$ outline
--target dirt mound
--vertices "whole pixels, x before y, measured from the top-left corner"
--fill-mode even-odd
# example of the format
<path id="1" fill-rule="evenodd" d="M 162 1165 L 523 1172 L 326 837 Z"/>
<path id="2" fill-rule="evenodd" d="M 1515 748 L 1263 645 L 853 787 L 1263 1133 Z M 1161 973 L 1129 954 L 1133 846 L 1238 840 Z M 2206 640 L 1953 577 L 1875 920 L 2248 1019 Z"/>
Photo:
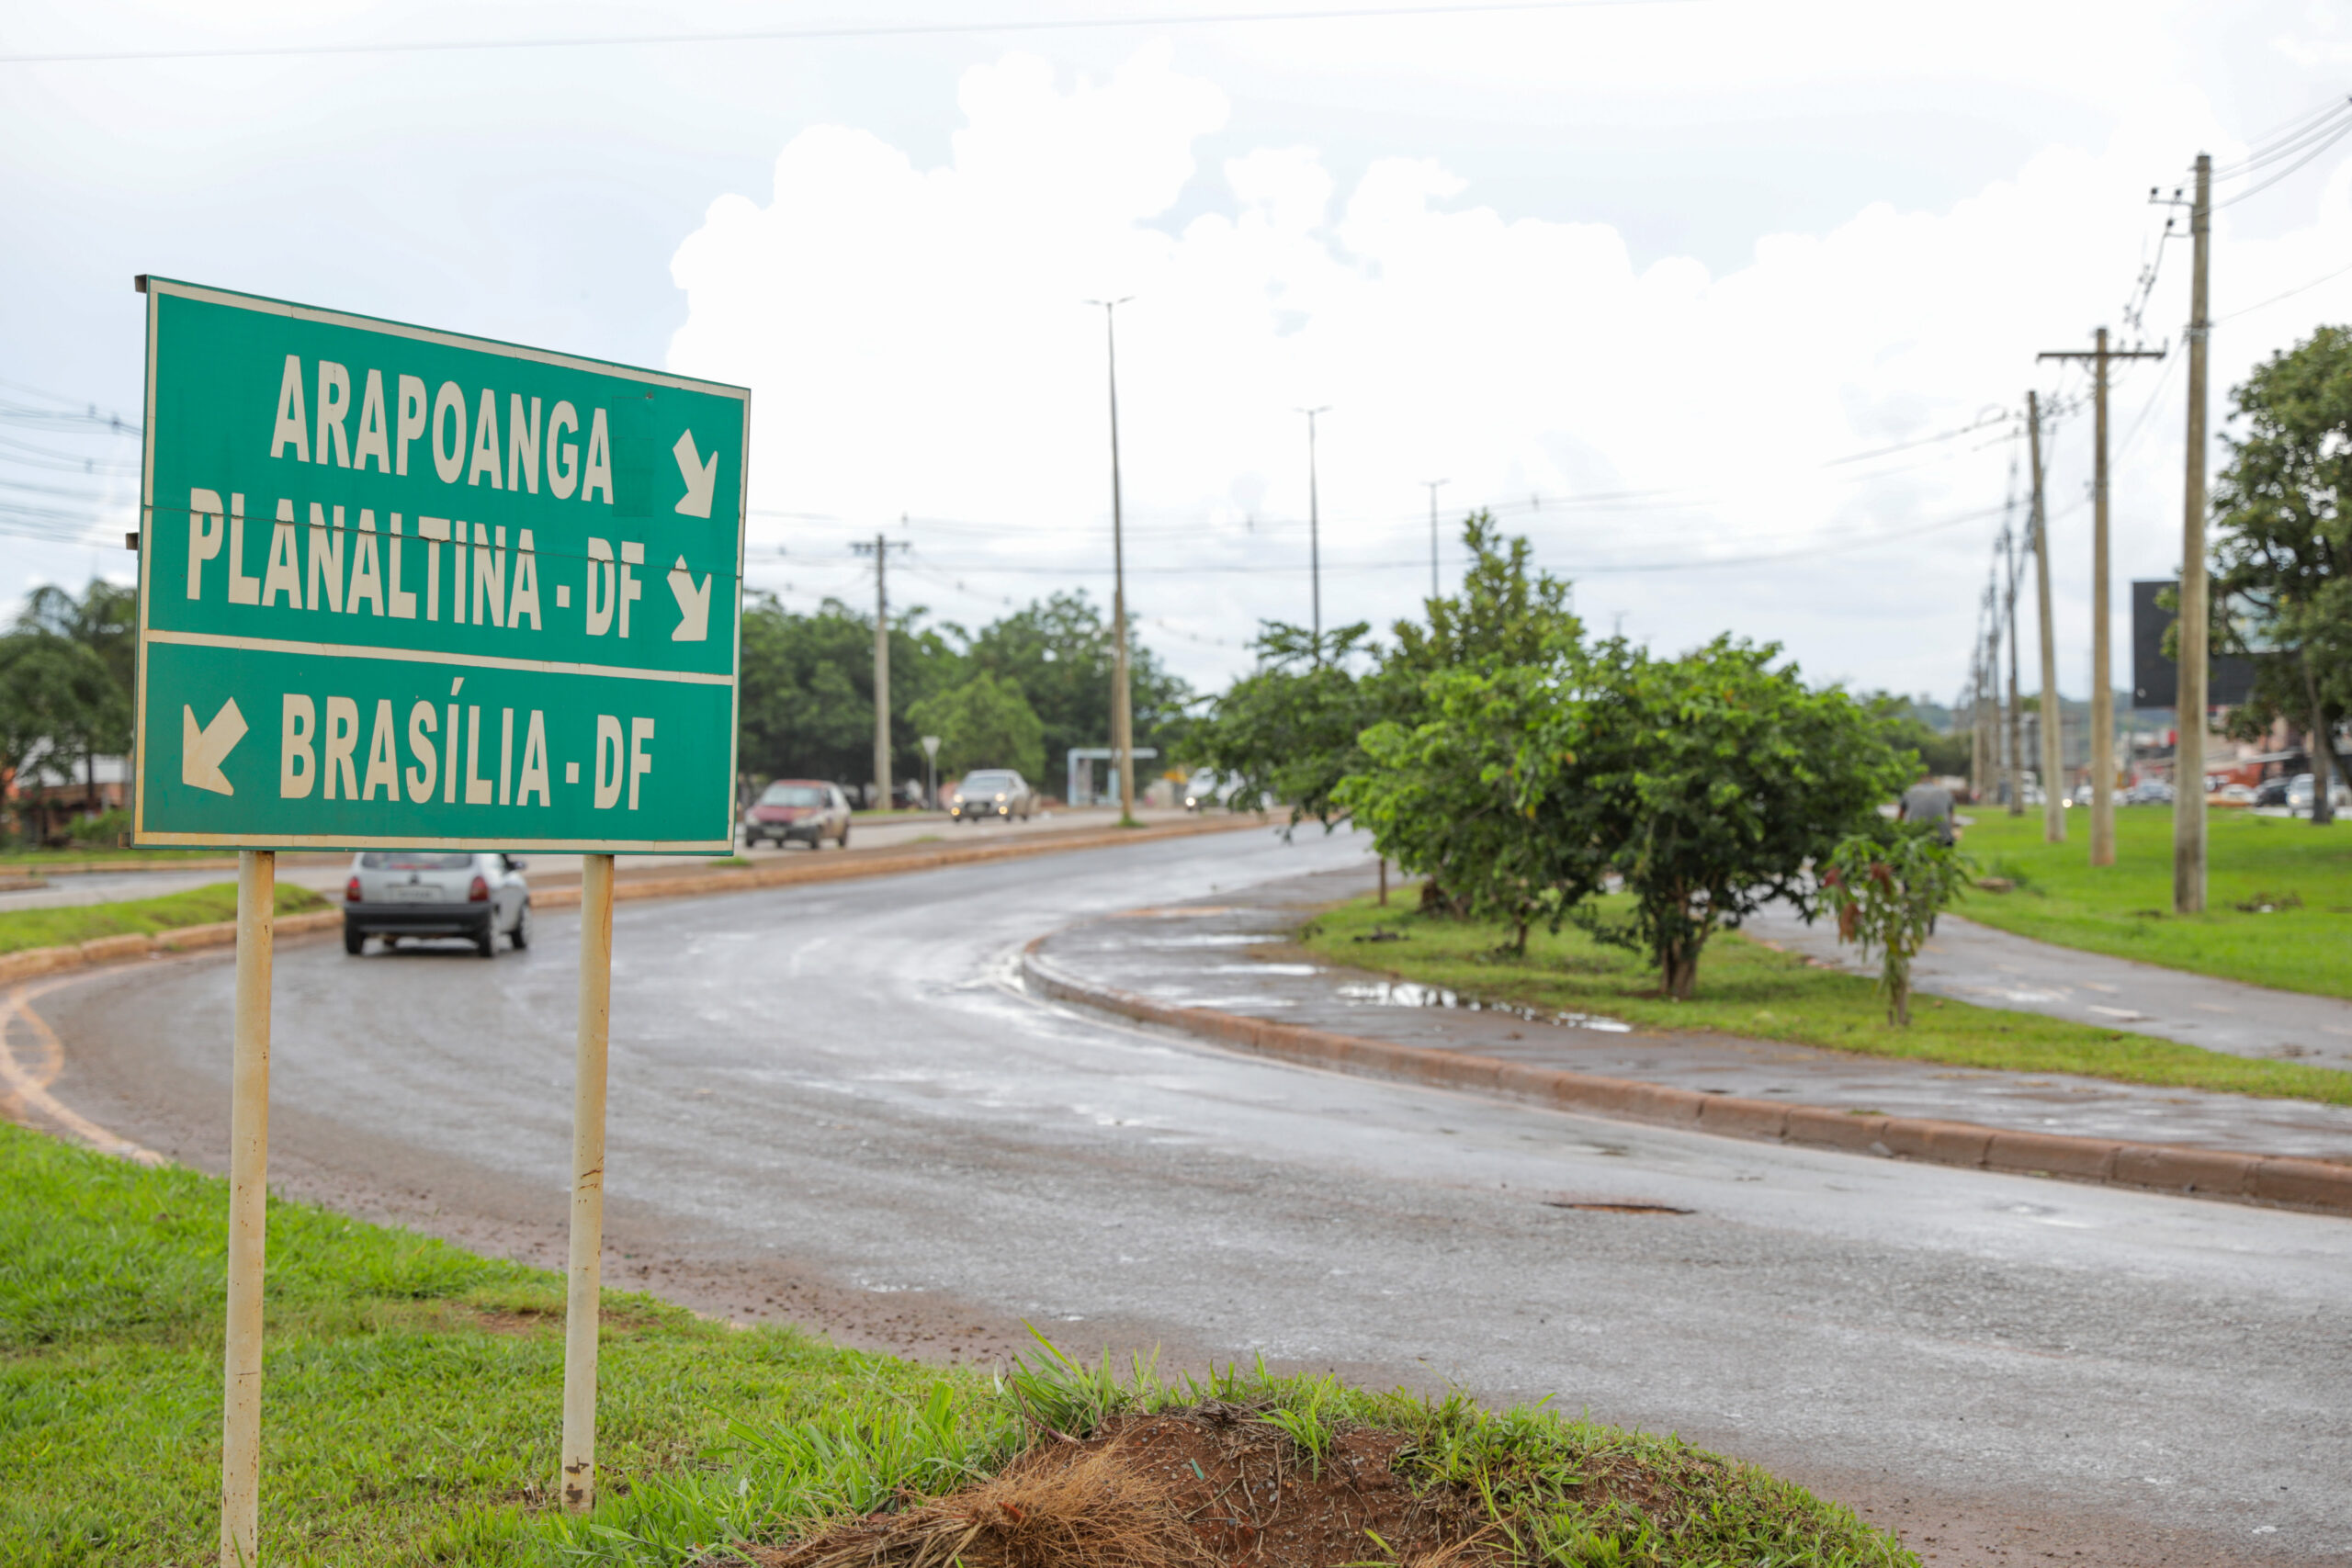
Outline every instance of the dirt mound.
<path id="1" fill-rule="evenodd" d="M 738 1548 L 743 1559 L 763 1568 L 1195 1568 L 1244 1562 L 1277 1568 L 1329 1568 L 1376 1562 L 1408 1568 L 1471 1567 L 1502 1556 L 1476 1501 L 1443 1489 L 1419 1498 L 1391 1467 L 1408 1439 L 1396 1433 L 1361 1429 L 1332 1433 L 1313 1454 L 1284 1430 L 1242 1408 L 1212 1404 L 1183 1412 L 1111 1417 L 1086 1441 L 1052 1437 L 1024 1453 L 998 1476 L 921 1506 L 842 1523 L 789 1546 Z"/>

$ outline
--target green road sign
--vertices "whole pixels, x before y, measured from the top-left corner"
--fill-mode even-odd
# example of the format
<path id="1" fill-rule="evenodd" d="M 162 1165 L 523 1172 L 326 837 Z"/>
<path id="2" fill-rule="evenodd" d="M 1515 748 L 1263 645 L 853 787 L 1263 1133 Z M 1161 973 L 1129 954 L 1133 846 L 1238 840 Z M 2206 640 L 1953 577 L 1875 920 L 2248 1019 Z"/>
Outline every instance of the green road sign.
<path id="1" fill-rule="evenodd" d="M 635 852 L 730 850 L 748 391 L 733 387 L 151 277 L 140 590 L 135 841 L 143 845 L 484 848 Z"/>

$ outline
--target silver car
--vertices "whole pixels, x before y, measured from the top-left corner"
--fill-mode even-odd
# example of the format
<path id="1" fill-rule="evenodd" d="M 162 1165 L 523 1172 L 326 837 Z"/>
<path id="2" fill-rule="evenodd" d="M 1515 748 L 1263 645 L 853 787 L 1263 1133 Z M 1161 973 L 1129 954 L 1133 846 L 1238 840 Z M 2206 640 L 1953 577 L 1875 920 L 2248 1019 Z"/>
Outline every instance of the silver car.
<path id="1" fill-rule="evenodd" d="M 951 791 L 947 804 L 951 820 L 973 822 L 992 818 L 1007 821 L 1028 819 L 1037 808 L 1036 797 L 1022 775 L 1013 770 L 980 770 L 968 774 Z"/>
<path id="2" fill-rule="evenodd" d="M 344 930 L 345 953 L 360 955 L 369 936 L 379 937 L 388 948 L 402 939 L 458 937 L 470 940 L 482 957 L 493 956 L 497 936 L 506 935 L 515 949 L 527 949 L 531 935 L 530 898 L 522 861 L 503 853 L 400 850 L 368 852 L 356 855 L 345 888 Z"/>

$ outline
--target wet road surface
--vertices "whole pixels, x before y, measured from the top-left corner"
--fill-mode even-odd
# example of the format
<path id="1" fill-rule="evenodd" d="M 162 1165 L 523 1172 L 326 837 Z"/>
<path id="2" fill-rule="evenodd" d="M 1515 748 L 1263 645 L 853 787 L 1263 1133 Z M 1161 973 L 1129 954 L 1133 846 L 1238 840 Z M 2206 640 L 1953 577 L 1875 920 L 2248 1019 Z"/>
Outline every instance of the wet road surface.
<path id="1" fill-rule="evenodd" d="M 2196 1564 L 2335 1558 L 2352 1545 L 2352 1226 L 2342 1220 L 1793 1149 L 1582 1118 L 1243 1058 L 1039 1004 L 1012 981 L 1020 944 L 1078 917 L 1364 863 L 1353 841 L 1248 832 L 729 897 L 623 905 L 616 915 L 608 1276 L 743 1318 L 792 1317 L 935 1357 L 1000 1355 L 1026 1318 L 1075 1347 L 1160 1345 L 1183 1363 L 1239 1355 L 1511 1400 L 1544 1396 L 1609 1420 L 1677 1431 L 1813 1483 L 1905 1531 L 1931 1561 Z M 344 956 L 334 944 L 288 944 L 277 964 L 273 1185 L 540 1261 L 560 1258 L 576 925 L 549 916 L 529 954 Z M 39 1000 L 66 1044 L 57 1097 L 96 1122 L 196 1166 L 224 1164 L 231 966 L 197 956 L 63 984 Z M 1573 1203 L 1645 1204 L 1689 1213 L 1592 1212 Z"/>
<path id="2" fill-rule="evenodd" d="M 1362 891 L 1363 874 L 1353 868 L 1264 883 L 1199 908 L 1169 904 L 1142 918 L 1122 913 L 1071 923 L 1043 943 L 1039 959 L 1063 975 L 1177 1005 L 1215 1010 L 1403 1043 L 1722 1094 L 1883 1114 L 1965 1121 L 2002 1128 L 2352 1162 L 2352 1107 L 2115 1082 L 2081 1076 L 1997 1071 L 1872 1056 L 1710 1032 L 1632 1029 L 1617 1019 L 1480 1008 L 1450 992 L 1381 973 L 1382 957 L 1410 949 L 1367 943 L 1353 949 L 1363 967 L 1351 970 L 1286 943 L 1316 908 Z"/>

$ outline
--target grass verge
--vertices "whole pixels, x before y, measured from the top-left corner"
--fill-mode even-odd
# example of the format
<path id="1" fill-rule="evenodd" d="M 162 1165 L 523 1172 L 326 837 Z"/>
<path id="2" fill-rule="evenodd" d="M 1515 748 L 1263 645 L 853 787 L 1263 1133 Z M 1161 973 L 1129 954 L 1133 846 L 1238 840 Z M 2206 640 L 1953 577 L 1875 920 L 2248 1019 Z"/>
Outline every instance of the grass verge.
<path id="1" fill-rule="evenodd" d="M 0 851 L 0 870 L 38 872 L 47 869 L 68 869 L 96 864 L 155 863 L 162 866 L 182 862 L 221 859 L 221 851 L 208 849 L 147 849 L 85 845 L 56 849 L 26 849 Z"/>
<path id="2" fill-rule="evenodd" d="M 1513 1562 L 1917 1567 L 1893 1540 L 1793 1485 L 1665 1437 L 1624 1432 L 1532 1409 L 1490 1413 L 1458 1396 L 1437 1402 L 1238 1368 L 1204 1382 L 1080 1365 L 1049 1349 L 998 1377 L 839 1349 L 788 1328 L 731 1329 L 646 1297 L 607 1292 L 601 1351 L 600 1504 L 582 1518 L 548 1508 L 561 1397 L 561 1278 L 299 1204 L 271 1208 L 263 1485 L 266 1560 L 277 1564 L 714 1564 L 870 1510 L 904 1508 L 996 1472 L 1048 1432 L 1085 1437 L 1121 1414 L 1217 1402 L 1278 1426 L 1310 1460 L 1334 1431 L 1370 1426 L 1405 1434 L 1395 1468 L 1416 1489 L 1443 1488 L 1490 1508 Z M 197 1173 L 120 1163 L 3 1124 L 0 1131 L 0 1560 L 27 1568 L 151 1568 L 210 1560 L 216 1529 L 224 1184 Z"/>
<path id="3" fill-rule="evenodd" d="M 146 934 L 235 919 L 237 893 L 235 882 L 224 882 L 146 899 L 0 911 L 0 953 L 46 946 L 71 945 L 104 937 L 136 933 Z M 328 900 L 309 888 L 280 883 L 275 886 L 275 911 L 281 916 L 326 908 Z"/>
<path id="4" fill-rule="evenodd" d="M 2039 811 L 2013 819 L 1997 808 L 1977 807 L 1962 841 L 1985 874 L 2015 882 L 2012 893 L 1972 895 L 1961 911 L 1973 920 L 2036 940 L 2282 989 L 2352 998 L 2352 823 L 2316 829 L 2306 821 L 2216 808 L 2209 814 L 2209 912 L 2186 918 L 2172 915 L 2172 814 L 2168 806 L 2118 808 L 2116 863 L 2102 869 L 2089 866 L 2087 812 L 2068 812 L 2069 842 L 2054 846 L 2043 842 Z"/>
<path id="5" fill-rule="evenodd" d="M 1539 1011 L 1601 1014 L 1649 1028 L 1704 1031 L 1970 1067 L 2094 1077 L 2129 1082 L 2352 1105 L 2352 1074 L 2293 1062 L 2241 1058 L 2145 1035 L 2110 1031 L 2035 1014 L 1984 1008 L 1951 998 L 1914 996 L 1912 1026 L 1903 1030 L 1886 1024 L 1884 1000 L 1870 978 L 1811 966 L 1797 955 L 1770 949 L 1736 932 L 1719 933 L 1704 948 L 1695 999 L 1680 1003 L 1660 994 L 1655 972 L 1636 953 L 1596 942 L 1581 931 L 1532 931 L 1524 960 L 1503 951 L 1509 935 L 1500 926 L 1424 916 L 1410 907 L 1410 892 L 1384 910 L 1369 897 L 1317 915 L 1299 939 L 1320 957 Z M 1409 938 L 1377 945 L 1356 942 L 1378 926 Z"/>

